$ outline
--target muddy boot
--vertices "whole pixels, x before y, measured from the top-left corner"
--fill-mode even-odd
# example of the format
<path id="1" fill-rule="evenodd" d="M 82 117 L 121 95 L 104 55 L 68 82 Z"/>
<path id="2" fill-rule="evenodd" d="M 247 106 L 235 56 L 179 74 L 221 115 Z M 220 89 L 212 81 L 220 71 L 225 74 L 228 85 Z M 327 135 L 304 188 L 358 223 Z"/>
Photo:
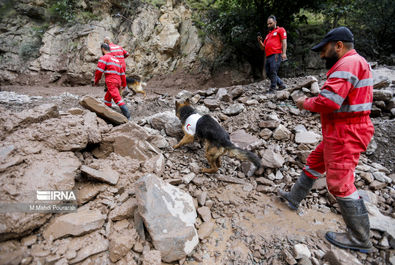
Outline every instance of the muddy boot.
<path id="1" fill-rule="evenodd" d="M 316 180 L 309 177 L 302 171 L 301 175 L 292 187 L 290 192 L 286 192 L 280 189 L 278 192 L 278 194 L 282 200 L 287 202 L 288 207 L 293 210 L 297 210 L 301 201 L 305 198 L 310 191 L 315 181 Z"/>
<path id="2" fill-rule="evenodd" d="M 347 227 L 347 232 L 343 233 L 327 232 L 325 236 L 328 241 L 333 244 L 339 247 L 349 249 L 355 250 L 359 251 L 363 253 L 368 253 L 373 251 L 371 242 L 370 241 L 370 225 L 369 220 L 368 213 L 362 198 L 357 199 L 359 200 L 348 199 L 344 199 L 337 197 L 337 200 L 339 204 L 343 218 Z"/>
<path id="3" fill-rule="evenodd" d="M 126 105 L 125 103 L 124 105 L 120 106 L 121 111 L 125 117 L 126 117 L 129 121 L 131 116 L 127 106 Z"/>

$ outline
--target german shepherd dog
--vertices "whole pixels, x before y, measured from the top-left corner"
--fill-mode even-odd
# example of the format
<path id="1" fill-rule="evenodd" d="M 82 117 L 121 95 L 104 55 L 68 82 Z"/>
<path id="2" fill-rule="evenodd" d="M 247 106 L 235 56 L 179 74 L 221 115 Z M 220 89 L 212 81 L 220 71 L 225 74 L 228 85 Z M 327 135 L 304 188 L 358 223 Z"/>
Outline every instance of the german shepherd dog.
<path id="1" fill-rule="evenodd" d="M 261 169 L 261 161 L 255 154 L 249 151 L 236 147 L 230 140 L 229 134 L 209 115 L 200 116 L 190 105 L 189 99 L 181 103 L 176 101 L 176 116 L 180 119 L 184 135 L 178 144 L 174 145 L 173 148 L 176 149 L 186 144 L 193 142 L 195 134 L 199 139 L 204 140 L 205 151 L 205 155 L 211 168 L 204 168 L 200 171 L 203 173 L 216 173 L 221 165 L 220 159 L 222 155 L 227 155 L 231 157 L 235 157 L 243 161 L 249 160 L 254 164 L 257 169 Z"/>
<path id="2" fill-rule="evenodd" d="M 146 86 L 146 83 L 144 82 L 142 82 L 141 78 L 138 76 L 130 76 L 132 77 L 127 77 L 126 80 L 128 87 L 132 89 L 136 94 L 139 93 L 143 94 L 144 96 L 145 97 L 146 97 L 146 93 L 143 88 L 143 86 Z"/>

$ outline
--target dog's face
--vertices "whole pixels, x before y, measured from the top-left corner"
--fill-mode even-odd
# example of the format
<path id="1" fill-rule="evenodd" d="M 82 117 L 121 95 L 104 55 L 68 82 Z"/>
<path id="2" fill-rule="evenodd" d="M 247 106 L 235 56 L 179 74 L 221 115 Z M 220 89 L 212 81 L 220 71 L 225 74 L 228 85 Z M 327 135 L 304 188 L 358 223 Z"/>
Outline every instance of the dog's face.
<path id="1" fill-rule="evenodd" d="M 180 117 L 180 109 L 185 106 L 189 106 L 190 104 L 190 102 L 188 98 L 187 100 L 186 100 L 182 102 L 176 101 L 176 115 L 179 119 Z"/>

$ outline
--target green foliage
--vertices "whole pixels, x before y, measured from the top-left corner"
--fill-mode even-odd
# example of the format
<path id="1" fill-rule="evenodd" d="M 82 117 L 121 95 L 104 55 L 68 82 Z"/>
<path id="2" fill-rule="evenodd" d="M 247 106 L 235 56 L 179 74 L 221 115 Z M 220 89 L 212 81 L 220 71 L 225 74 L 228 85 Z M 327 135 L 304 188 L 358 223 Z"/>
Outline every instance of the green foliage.
<path id="1" fill-rule="evenodd" d="M 64 23 L 65 22 L 72 22 L 75 20 L 76 10 L 75 12 L 76 4 L 76 0 L 52 0 L 50 6 L 48 10 L 49 11 L 50 19 L 53 21 Z"/>
<path id="2" fill-rule="evenodd" d="M 20 58 L 25 61 L 32 60 L 30 59 L 38 58 L 40 54 L 39 55 L 39 51 L 41 44 L 41 39 L 37 38 L 34 38 L 33 40 L 25 42 L 20 45 L 19 54 Z"/>
<path id="3" fill-rule="evenodd" d="M 8 17 L 12 15 L 16 11 L 13 8 L 14 3 L 13 2 L 12 0 L 2 0 L 4 1 L 0 1 L 0 17 Z"/>
<path id="4" fill-rule="evenodd" d="M 322 6 L 322 13 L 326 17 L 326 21 L 333 27 L 341 26 L 343 25 L 349 27 L 353 32 L 355 39 L 355 47 L 366 56 L 377 59 L 381 56 L 384 60 L 390 53 L 394 51 L 395 35 L 394 37 L 395 27 L 395 20 L 393 19 L 395 15 L 395 6 L 393 0 L 355 0 L 351 1 L 339 0 L 327 0 Z"/>
<path id="5" fill-rule="evenodd" d="M 166 4 L 166 0 L 141 0 L 142 2 L 158 7 L 158 8 L 163 5 Z"/>

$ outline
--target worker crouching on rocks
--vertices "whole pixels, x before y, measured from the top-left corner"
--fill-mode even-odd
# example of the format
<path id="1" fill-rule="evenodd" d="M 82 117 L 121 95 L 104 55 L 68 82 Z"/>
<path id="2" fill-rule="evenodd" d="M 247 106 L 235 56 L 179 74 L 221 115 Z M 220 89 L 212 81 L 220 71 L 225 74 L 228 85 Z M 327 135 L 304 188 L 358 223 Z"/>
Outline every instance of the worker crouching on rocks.
<path id="1" fill-rule="evenodd" d="M 101 48 L 103 56 L 99 59 L 95 74 L 94 85 L 98 85 L 100 79 L 104 72 L 105 78 L 105 82 L 108 90 L 107 91 L 104 98 L 104 103 L 111 108 L 112 104 L 111 99 L 119 106 L 124 116 L 128 119 L 130 119 L 130 113 L 128 109 L 119 92 L 119 88 L 126 88 L 126 78 L 124 70 L 119 60 L 111 55 L 111 51 L 108 44 L 101 44 Z"/>
<path id="2" fill-rule="evenodd" d="M 372 251 L 372 245 L 370 241 L 370 224 L 367 209 L 354 184 L 354 170 L 358 163 L 360 153 L 365 151 L 374 133 L 374 128 L 369 116 L 371 111 L 373 96 L 373 81 L 370 67 L 366 60 L 357 53 L 353 47 L 354 38 L 350 30 L 345 27 L 339 27 L 330 31 L 318 45 L 314 46 L 312 50 L 320 53 L 320 57 L 326 60 L 327 71 L 327 80 L 321 89 L 321 93 L 316 97 L 299 99 L 296 104 L 298 108 L 320 113 L 321 117 L 323 140 L 309 156 L 302 173 L 289 192 L 279 190 L 280 197 L 287 202 L 289 207 L 295 210 L 310 191 L 315 180 L 326 172 L 326 181 L 329 192 L 335 196 L 340 207 L 341 213 L 348 229 L 347 233 L 326 232 L 326 239 L 331 243 L 339 247 L 355 250 L 366 253 Z"/>

